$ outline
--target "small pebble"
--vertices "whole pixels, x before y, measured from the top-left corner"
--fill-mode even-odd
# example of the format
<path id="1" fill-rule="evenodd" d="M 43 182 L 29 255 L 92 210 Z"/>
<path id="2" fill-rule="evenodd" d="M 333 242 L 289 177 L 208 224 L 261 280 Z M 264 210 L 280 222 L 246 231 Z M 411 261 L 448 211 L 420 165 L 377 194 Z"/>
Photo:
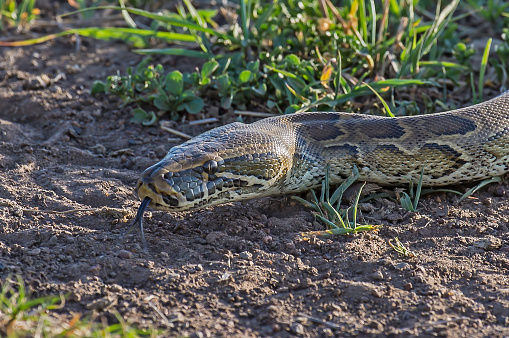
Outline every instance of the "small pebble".
<path id="1" fill-rule="evenodd" d="M 402 263 L 399 263 L 395 265 L 394 266 L 395 269 L 400 270 L 405 270 L 410 269 L 410 264 L 409 264 L 405 262 L 400 262 Z"/>
<path id="2" fill-rule="evenodd" d="M 494 195 L 500 197 L 505 195 L 505 190 L 503 186 L 498 186 L 495 188 Z"/>
<path id="3" fill-rule="evenodd" d="M 118 257 L 122 258 L 123 259 L 130 259 L 132 257 L 132 253 L 130 251 L 124 250 L 120 250 L 118 253 Z"/>
<path id="4" fill-rule="evenodd" d="M 377 330 L 383 330 L 383 325 L 378 321 L 373 321 L 369 323 L 369 327 Z"/>
<path id="5" fill-rule="evenodd" d="M 413 289 L 413 287 L 412 283 L 408 282 L 410 283 L 406 283 L 403 287 L 404 290 L 409 291 Z"/>
<path id="6" fill-rule="evenodd" d="M 377 271 L 372 274 L 372 278 L 375 280 L 380 281 L 384 280 L 384 276 L 382 272 L 379 270 Z"/>
<path id="7" fill-rule="evenodd" d="M 329 328 L 325 327 L 327 328 L 322 328 L 319 332 L 320 336 L 323 337 L 333 337 L 334 335 L 333 331 Z"/>
<path id="8" fill-rule="evenodd" d="M 122 287 L 120 285 L 116 284 L 112 284 L 110 287 L 110 291 L 114 292 L 118 292 L 122 290 Z"/>
<path id="9" fill-rule="evenodd" d="M 244 251 L 239 254 L 239 258 L 247 260 L 251 260 L 253 256 L 252 253 L 248 252 L 249 251 Z"/>
<path id="10" fill-rule="evenodd" d="M 35 249 L 28 251 L 28 255 L 35 256 L 39 255 L 41 253 L 41 249 L 39 248 L 35 248 Z"/>
<path id="11" fill-rule="evenodd" d="M 302 324 L 298 323 L 293 323 L 290 328 L 290 332 L 297 335 L 304 335 L 305 331 L 304 330 L 304 326 Z"/>
<path id="12" fill-rule="evenodd" d="M 472 272 L 468 271 L 464 271 L 463 273 L 463 277 L 468 279 L 472 278 L 473 275 Z"/>

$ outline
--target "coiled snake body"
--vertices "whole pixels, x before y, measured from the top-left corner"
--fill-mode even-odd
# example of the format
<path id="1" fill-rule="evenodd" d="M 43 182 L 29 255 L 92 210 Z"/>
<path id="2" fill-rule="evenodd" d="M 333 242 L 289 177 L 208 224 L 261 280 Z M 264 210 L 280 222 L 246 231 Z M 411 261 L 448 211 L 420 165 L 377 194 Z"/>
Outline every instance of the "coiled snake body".
<path id="1" fill-rule="evenodd" d="M 302 113 L 268 118 L 248 125 L 237 122 L 211 130 L 181 145 L 172 148 L 163 160 L 144 171 L 138 183 L 138 192 L 140 199 L 150 198 L 150 206 L 156 209 L 174 211 L 194 209 L 232 201 L 304 191 L 320 185 L 324 177 L 326 166 L 330 165 L 330 179 L 332 183 L 340 183 L 352 173 L 353 164 L 359 168 L 360 180 L 387 185 L 408 184 L 410 178 L 417 183 L 423 170 L 423 186 L 440 186 L 478 180 L 503 174 L 509 171 L 509 91 L 491 100 L 473 106 L 437 114 L 393 118 L 336 112 L 324 113 Z"/>

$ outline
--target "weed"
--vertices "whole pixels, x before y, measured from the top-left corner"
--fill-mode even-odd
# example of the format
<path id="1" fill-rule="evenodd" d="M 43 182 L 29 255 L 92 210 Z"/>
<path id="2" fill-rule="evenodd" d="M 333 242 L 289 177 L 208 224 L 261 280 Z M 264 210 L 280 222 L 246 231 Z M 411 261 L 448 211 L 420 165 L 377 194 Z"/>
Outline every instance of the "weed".
<path id="1" fill-rule="evenodd" d="M 16 27 L 19 32 L 24 29 L 28 29 L 32 21 L 37 18 L 40 13 L 39 9 L 35 7 L 35 0 L 22 0 L 21 2 L 14 0 L 0 0 L 0 32 L 10 27 Z"/>
<path id="2" fill-rule="evenodd" d="M 358 211 L 358 205 L 362 187 L 359 190 L 354 205 L 346 209 L 340 209 L 343 193 L 356 181 L 359 176 L 358 168 L 354 165 L 352 174 L 330 195 L 329 164 L 326 168 L 325 178 L 322 182 L 322 186 L 319 200 L 314 191 L 315 190 L 311 190 L 313 197 L 313 201 L 308 201 L 296 196 L 291 197 L 313 210 L 313 214 L 329 228 L 329 230 L 323 231 L 316 231 L 308 232 L 301 234 L 304 236 L 340 235 L 353 234 L 361 232 L 377 230 L 379 226 L 373 225 L 358 225 L 357 221 Z M 352 216 L 351 222 L 349 216 L 350 212 Z"/>
<path id="3" fill-rule="evenodd" d="M 411 258 L 416 256 L 417 255 L 410 250 L 404 245 L 403 245 L 397 237 L 395 237 L 395 244 L 393 244 L 391 240 L 389 240 L 389 244 L 396 252 L 402 256 Z"/>
<path id="4" fill-rule="evenodd" d="M 51 315 L 52 310 L 60 309 L 65 306 L 65 299 L 64 295 L 56 296 L 33 297 L 27 289 L 23 280 L 18 276 L 15 281 L 10 276 L 0 282 L 0 336 L 17 337 L 29 337 L 33 336 L 48 337 L 133 337 L 154 337 L 160 333 L 155 330 L 139 330 L 126 323 L 119 314 L 115 313 L 118 323 L 109 325 L 105 319 L 99 323 L 95 322 L 95 318 L 83 318 L 78 314 L 64 324 Z"/>

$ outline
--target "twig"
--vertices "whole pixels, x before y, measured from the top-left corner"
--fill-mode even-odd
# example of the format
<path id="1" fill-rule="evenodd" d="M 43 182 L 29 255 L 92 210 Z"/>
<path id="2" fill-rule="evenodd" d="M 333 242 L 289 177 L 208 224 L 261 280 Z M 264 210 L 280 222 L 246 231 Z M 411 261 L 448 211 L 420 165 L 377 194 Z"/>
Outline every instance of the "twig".
<path id="1" fill-rule="evenodd" d="M 160 128 L 173 134 L 183 138 L 186 139 L 192 139 L 192 136 L 189 135 L 176 130 L 167 126 L 161 122 Z"/>
<path id="2" fill-rule="evenodd" d="M 238 115 L 250 116 L 257 117 L 270 117 L 277 116 L 277 114 L 267 113 L 258 112 L 248 111 L 241 111 L 235 110 L 234 113 Z"/>
<path id="3" fill-rule="evenodd" d="M 213 117 L 212 118 L 208 118 L 199 120 L 191 121 L 190 120 L 189 125 L 198 125 L 211 123 L 218 122 L 220 121 L 217 118 Z"/>

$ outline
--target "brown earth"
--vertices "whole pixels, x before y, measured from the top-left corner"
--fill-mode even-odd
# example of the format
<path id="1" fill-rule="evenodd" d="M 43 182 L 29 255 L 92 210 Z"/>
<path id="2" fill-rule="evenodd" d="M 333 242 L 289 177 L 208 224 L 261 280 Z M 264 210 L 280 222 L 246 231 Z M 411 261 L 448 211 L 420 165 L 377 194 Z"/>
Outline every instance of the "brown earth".
<path id="1" fill-rule="evenodd" d="M 93 81 L 135 65 L 141 59 L 121 45 L 83 40 L 79 52 L 70 37 L 29 48 L 3 48 L 0 61 L 0 278 L 20 274 L 36 296 L 64 293 L 71 294 L 61 315 L 69 319 L 75 313 L 89 314 L 93 310 L 114 322 L 113 311 L 118 311 L 126 320 L 142 327 L 153 326 L 167 330 L 165 335 L 198 337 L 219 336 L 413 336 L 509 336 L 509 218 L 508 183 L 493 185 L 458 205 L 456 195 L 437 194 L 424 197 L 417 213 L 406 212 L 390 200 L 380 199 L 362 205 L 368 223 L 383 225 L 379 232 L 346 237 L 313 238 L 307 241 L 300 236 L 301 231 L 322 230 L 309 211 L 285 197 L 230 204 L 194 212 L 178 213 L 151 211 L 146 214 L 147 254 L 141 250 L 138 230 L 127 233 L 139 203 L 133 189 L 140 172 L 163 156 L 170 147 L 183 141 L 156 127 L 142 127 L 130 122 L 131 108 L 120 108 L 117 99 L 88 95 Z M 387 243 L 395 237 L 407 244 L 417 257 L 401 258 Z M 162 60 L 167 68 L 192 68 L 179 58 Z M 184 125 L 177 127 L 194 136 L 205 130 Z"/>

